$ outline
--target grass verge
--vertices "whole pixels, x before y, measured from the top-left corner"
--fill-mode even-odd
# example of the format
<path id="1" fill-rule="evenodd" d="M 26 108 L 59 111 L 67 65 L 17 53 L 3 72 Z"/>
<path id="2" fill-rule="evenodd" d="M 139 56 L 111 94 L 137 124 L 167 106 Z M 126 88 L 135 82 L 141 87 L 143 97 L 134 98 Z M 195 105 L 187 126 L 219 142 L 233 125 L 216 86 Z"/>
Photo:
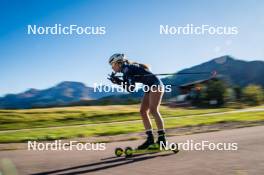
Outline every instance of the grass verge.
<path id="1" fill-rule="evenodd" d="M 79 126 L 71 127 L 51 128 L 35 129 L 24 131 L 8 131 L 0 133 L 0 143 L 23 142 L 30 140 L 36 140 L 40 141 L 45 140 L 66 139 L 79 137 L 100 136 L 112 135 L 123 134 L 134 132 L 139 132 L 143 130 L 142 121 L 134 121 L 136 122 L 112 123 L 103 123 L 96 125 Z M 264 121 L 264 111 L 252 111 L 248 112 L 230 113 L 224 114 L 200 115 L 193 116 L 173 117 L 169 117 L 165 118 L 165 122 L 166 128 L 173 128 L 189 126 L 210 125 L 218 123 L 233 122 L 246 122 L 253 121 L 255 122 L 260 121 Z"/>

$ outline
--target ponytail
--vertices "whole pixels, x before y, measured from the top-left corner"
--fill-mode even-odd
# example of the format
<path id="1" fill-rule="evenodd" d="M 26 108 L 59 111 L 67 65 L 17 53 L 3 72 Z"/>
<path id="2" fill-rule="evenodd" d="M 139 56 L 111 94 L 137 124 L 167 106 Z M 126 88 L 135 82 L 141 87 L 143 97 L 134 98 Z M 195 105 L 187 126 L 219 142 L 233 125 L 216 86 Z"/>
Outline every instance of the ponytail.
<path id="1" fill-rule="evenodd" d="M 149 66 L 145 64 L 134 62 L 128 61 L 130 60 L 125 60 L 124 63 L 129 64 L 138 64 L 138 65 L 146 70 L 150 70 Z"/>
<path id="2" fill-rule="evenodd" d="M 150 69 L 148 65 L 140 63 L 136 63 L 138 64 L 145 69 L 148 70 Z"/>

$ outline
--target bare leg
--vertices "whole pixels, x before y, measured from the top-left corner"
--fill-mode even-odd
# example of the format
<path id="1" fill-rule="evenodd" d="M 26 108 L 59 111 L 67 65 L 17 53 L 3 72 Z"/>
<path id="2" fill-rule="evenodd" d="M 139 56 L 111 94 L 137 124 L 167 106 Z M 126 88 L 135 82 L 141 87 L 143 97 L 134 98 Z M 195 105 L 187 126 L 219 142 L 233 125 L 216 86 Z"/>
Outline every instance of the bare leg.
<path id="1" fill-rule="evenodd" d="M 149 116 L 149 93 L 145 93 L 141 104 L 140 112 L 144 126 L 146 131 L 151 130 L 152 130 L 152 126 Z"/>
<path id="2" fill-rule="evenodd" d="M 150 111 L 154 118 L 157 126 L 158 130 L 164 130 L 164 122 L 159 111 L 159 107 L 162 99 L 163 93 L 164 92 L 157 92 L 151 91 L 149 94 L 149 105 Z"/>
<path id="3" fill-rule="evenodd" d="M 149 93 L 145 93 L 143 98 L 140 110 L 141 115 L 142 119 L 146 132 L 147 138 L 145 142 L 140 145 L 139 145 L 137 149 L 141 150 L 143 149 L 147 149 L 150 145 L 154 144 L 154 136 L 152 130 L 152 126 L 151 121 L 149 117 Z"/>

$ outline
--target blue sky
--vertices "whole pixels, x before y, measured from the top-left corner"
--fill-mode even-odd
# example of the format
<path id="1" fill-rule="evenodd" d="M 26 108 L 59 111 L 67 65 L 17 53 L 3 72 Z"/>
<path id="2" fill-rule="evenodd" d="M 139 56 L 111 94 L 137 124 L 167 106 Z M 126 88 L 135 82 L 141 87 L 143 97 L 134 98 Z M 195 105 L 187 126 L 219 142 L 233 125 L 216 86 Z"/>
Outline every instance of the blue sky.
<path id="1" fill-rule="evenodd" d="M 165 1 L 115 0 L 82 0 L 62 0 L 14 1 L 0 1 L 0 16 L 1 20 L 0 35 L 0 96 L 10 93 L 16 93 L 24 91 L 30 88 L 44 89 L 53 86 L 62 81 L 79 81 L 91 86 L 95 82 L 109 83 L 106 78 L 111 69 L 107 62 L 108 57 L 117 52 L 126 53 L 130 59 L 150 65 L 154 73 L 165 73 L 174 72 L 209 60 L 227 54 L 243 60 L 264 60 L 264 34 L 264 1 L 258 0 L 236 0 L 232 1 L 226 0 L 219 1 L 205 0 L 169 0 Z M 213 36 L 204 35 L 200 36 L 188 35 L 166 36 L 158 34 L 160 24 L 165 25 L 183 26 L 187 24 L 201 25 L 205 24 L 219 26 L 236 26 L 239 30 L 239 35 Z M 52 26 L 56 24 L 68 25 L 75 24 L 82 26 L 106 26 L 106 35 L 90 35 L 72 36 L 30 35 L 26 34 L 28 24 L 43 26 Z"/>

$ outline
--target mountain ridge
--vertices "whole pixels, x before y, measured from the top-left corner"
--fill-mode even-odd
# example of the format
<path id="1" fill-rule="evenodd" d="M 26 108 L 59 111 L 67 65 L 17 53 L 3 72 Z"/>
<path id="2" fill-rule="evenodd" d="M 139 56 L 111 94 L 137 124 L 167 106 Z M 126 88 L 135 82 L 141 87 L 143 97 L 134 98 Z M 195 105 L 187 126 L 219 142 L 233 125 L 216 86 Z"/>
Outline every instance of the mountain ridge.
<path id="1" fill-rule="evenodd" d="M 71 81 L 63 81 L 52 87 L 43 90 L 31 88 L 21 93 L 15 94 L 8 94 L 4 97 L 0 97 L 0 108 L 4 109 L 9 108 L 13 109 L 22 108 L 34 108 L 38 107 L 61 106 L 73 104 L 78 104 L 81 100 L 85 105 L 87 101 L 94 101 L 101 99 L 100 101 L 104 100 L 116 102 L 119 100 L 123 102 L 134 98 L 139 99 L 144 94 L 141 92 L 130 94 L 119 93 L 115 90 L 113 93 L 99 92 L 93 92 L 93 88 L 88 86 L 81 82 Z M 250 84 L 257 84 L 264 87 L 264 78 L 261 77 L 264 75 L 264 61 L 259 60 L 249 61 L 239 60 L 229 55 L 225 55 L 220 57 L 212 59 L 206 62 L 187 68 L 181 70 L 177 73 L 188 72 L 210 72 L 217 71 L 220 78 L 223 79 L 231 85 L 234 85 L 244 87 Z M 203 79 L 207 79 L 212 75 L 200 74 L 185 75 L 177 74 L 162 78 L 163 84 L 173 84 L 173 92 L 169 94 L 165 93 L 165 98 L 173 97 L 179 93 L 177 86 L 199 80 Z"/>

